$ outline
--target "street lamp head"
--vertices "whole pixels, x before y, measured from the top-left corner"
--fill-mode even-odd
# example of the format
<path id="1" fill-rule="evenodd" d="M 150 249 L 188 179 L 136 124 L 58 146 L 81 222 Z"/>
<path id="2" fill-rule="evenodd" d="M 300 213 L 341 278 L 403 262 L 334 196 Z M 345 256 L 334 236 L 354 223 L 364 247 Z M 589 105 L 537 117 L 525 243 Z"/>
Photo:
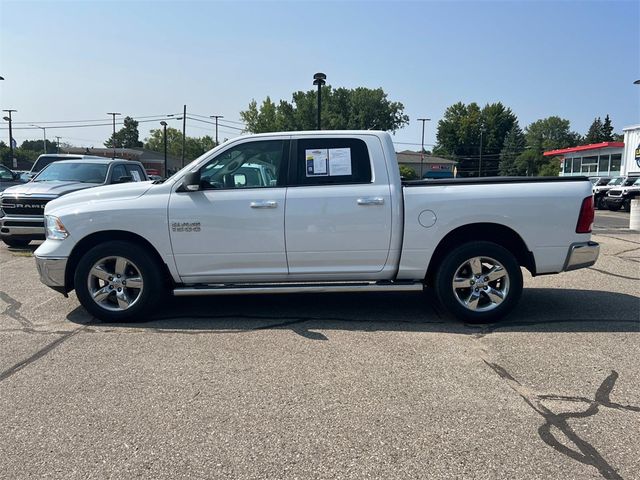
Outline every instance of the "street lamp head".
<path id="1" fill-rule="evenodd" d="M 634 82 L 635 85 L 640 85 L 640 79 L 635 81 Z"/>
<path id="2" fill-rule="evenodd" d="M 326 80 L 327 77 L 326 76 L 324 73 L 318 72 L 320 73 L 316 73 L 313 78 L 315 79 L 313 80 Z"/>
<path id="3" fill-rule="evenodd" d="M 8 121 L 12 120 L 8 117 L 6 116 L 2 118 L 4 119 L 2 120 Z"/>
<path id="4" fill-rule="evenodd" d="M 161 121 L 160 124 L 165 127 L 167 126 L 167 122 L 163 121 Z"/>

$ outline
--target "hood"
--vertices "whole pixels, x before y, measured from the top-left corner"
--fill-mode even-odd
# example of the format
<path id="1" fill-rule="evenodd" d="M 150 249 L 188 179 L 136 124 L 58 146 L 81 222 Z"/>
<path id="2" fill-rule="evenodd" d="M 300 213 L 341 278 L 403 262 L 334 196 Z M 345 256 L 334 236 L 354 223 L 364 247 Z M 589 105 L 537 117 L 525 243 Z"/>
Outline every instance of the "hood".
<path id="1" fill-rule="evenodd" d="M 50 214 L 52 210 L 63 207 L 72 206 L 76 207 L 96 202 L 123 200 L 131 200 L 139 197 L 149 190 L 153 185 L 151 181 L 135 182 L 97 187 L 75 192 L 53 200 L 46 205 L 45 214 Z"/>
<path id="2" fill-rule="evenodd" d="M 66 181 L 49 181 L 45 182 L 30 182 L 10 187 L 4 190 L 3 195 L 26 195 L 30 196 L 45 195 L 64 195 L 68 193 L 97 186 L 97 184 Z"/>

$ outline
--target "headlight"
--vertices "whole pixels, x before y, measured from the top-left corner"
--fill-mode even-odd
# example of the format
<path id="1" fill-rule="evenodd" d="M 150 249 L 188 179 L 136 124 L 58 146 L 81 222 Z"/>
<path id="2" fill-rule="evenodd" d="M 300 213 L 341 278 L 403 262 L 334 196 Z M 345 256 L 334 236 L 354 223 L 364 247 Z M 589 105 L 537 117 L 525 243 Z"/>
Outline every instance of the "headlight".
<path id="1" fill-rule="evenodd" d="M 64 240 L 69 234 L 61 221 L 58 217 L 51 215 L 45 215 L 45 220 L 46 238 L 54 240 Z"/>

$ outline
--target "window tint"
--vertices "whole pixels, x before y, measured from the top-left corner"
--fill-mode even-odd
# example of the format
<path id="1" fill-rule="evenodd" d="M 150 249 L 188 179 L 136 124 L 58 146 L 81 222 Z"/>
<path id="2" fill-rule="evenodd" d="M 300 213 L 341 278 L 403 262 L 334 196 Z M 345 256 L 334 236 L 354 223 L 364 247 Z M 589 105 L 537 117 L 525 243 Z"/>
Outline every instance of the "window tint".
<path id="1" fill-rule="evenodd" d="M 368 150 L 365 142 L 359 139 L 324 138 L 318 139 L 298 140 L 295 160 L 297 173 L 296 172 L 297 185 L 353 184 L 364 183 L 371 183 L 371 165 Z"/>
<path id="2" fill-rule="evenodd" d="M 201 189 L 228 189 L 276 187 L 284 184 L 283 171 L 285 146 L 289 143 L 282 140 L 268 141 L 247 142 L 229 149 L 218 155 L 201 168 Z"/>
<path id="3" fill-rule="evenodd" d="M 116 182 L 117 181 L 122 177 L 128 176 L 128 175 L 123 165 L 119 164 L 121 165 L 117 165 L 113 168 L 112 175 L 112 182 Z"/>

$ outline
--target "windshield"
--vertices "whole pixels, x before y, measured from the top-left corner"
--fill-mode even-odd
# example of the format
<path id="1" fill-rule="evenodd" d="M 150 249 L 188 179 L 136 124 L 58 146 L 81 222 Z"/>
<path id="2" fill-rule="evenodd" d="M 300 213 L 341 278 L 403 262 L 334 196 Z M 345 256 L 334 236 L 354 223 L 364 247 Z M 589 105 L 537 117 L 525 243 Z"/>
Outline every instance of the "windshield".
<path id="1" fill-rule="evenodd" d="M 52 163 L 57 161 L 64 160 L 73 159 L 74 157 L 69 157 L 47 156 L 40 156 L 36 161 L 32 167 L 31 172 L 33 174 L 41 171 L 47 166 Z"/>
<path id="2" fill-rule="evenodd" d="M 624 178 L 622 177 L 617 177 L 613 179 L 608 183 L 609 186 L 613 186 L 620 185 L 622 182 Z"/>
<path id="3" fill-rule="evenodd" d="M 634 188 L 636 186 L 640 186 L 640 178 L 638 178 L 633 184 Z"/>
<path id="4" fill-rule="evenodd" d="M 65 163 L 57 162 L 51 164 L 44 169 L 32 180 L 37 182 L 50 181 L 71 181 L 85 183 L 94 183 L 99 184 L 104 183 L 107 172 L 107 165 L 103 164 L 73 163 Z"/>
<path id="5" fill-rule="evenodd" d="M 634 178 L 629 178 L 624 182 L 623 186 L 629 186 L 633 185 L 633 183 L 637 180 Z"/>

